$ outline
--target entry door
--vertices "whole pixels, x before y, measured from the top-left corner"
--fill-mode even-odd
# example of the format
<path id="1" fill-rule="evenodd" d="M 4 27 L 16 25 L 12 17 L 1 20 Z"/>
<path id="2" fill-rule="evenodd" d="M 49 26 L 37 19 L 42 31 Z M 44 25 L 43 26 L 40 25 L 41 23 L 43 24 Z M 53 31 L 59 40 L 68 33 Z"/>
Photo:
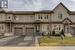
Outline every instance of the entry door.
<path id="1" fill-rule="evenodd" d="M 23 29 L 21 28 L 16 28 L 14 29 L 15 35 L 22 35 L 23 31 Z"/>
<path id="2" fill-rule="evenodd" d="M 26 36 L 32 36 L 34 33 L 34 28 L 26 28 Z"/>
<path id="3" fill-rule="evenodd" d="M 37 24 L 36 27 L 36 35 L 40 35 L 40 24 Z"/>
<path id="4" fill-rule="evenodd" d="M 64 25 L 64 29 L 65 33 L 69 33 L 69 25 Z"/>

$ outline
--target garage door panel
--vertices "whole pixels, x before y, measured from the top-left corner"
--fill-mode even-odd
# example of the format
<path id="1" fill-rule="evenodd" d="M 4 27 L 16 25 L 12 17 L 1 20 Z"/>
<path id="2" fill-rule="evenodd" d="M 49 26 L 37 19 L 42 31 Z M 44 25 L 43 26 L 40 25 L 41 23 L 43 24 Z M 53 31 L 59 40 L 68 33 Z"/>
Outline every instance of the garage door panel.
<path id="1" fill-rule="evenodd" d="M 22 35 L 23 31 L 23 29 L 21 28 L 16 28 L 14 29 L 15 35 Z"/>
<path id="2" fill-rule="evenodd" d="M 26 28 L 26 35 L 29 36 L 33 35 L 34 31 L 34 28 Z"/>

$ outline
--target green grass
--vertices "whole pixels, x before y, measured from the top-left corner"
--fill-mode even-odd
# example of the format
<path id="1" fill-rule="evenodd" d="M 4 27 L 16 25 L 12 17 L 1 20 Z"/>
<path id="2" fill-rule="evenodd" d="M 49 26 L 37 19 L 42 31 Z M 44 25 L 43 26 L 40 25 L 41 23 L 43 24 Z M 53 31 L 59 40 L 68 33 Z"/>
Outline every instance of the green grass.
<path id="1" fill-rule="evenodd" d="M 40 47 L 41 46 L 66 46 L 64 45 L 73 46 L 74 45 L 75 47 L 75 37 L 65 37 L 62 41 L 61 37 L 51 37 L 49 38 L 48 36 L 44 36 L 44 37 L 38 39 Z"/>

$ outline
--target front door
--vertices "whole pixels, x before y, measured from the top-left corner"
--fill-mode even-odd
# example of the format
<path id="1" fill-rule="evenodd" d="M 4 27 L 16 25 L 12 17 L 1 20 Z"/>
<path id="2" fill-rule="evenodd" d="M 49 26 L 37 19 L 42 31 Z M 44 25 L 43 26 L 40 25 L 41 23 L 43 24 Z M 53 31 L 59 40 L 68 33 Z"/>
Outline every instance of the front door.
<path id="1" fill-rule="evenodd" d="M 65 33 L 69 33 L 69 26 L 68 25 L 64 25 L 64 29 Z"/>
<path id="2" fill-rule="evenodd" d="M 36 26 L 36 35 L 40 35 L 40 25 L 38 23 Z"/>

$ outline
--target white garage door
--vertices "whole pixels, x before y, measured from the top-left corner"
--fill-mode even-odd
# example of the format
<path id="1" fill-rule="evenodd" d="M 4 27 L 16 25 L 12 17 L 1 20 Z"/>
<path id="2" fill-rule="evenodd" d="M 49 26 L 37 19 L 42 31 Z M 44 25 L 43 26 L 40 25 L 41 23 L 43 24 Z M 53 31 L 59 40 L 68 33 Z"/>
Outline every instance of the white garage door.
<path id="1" fill-rule="evenodd" d="M 15 35 L 22 35 L 23 33 L 23 29 L 21 28 L 14 28 Z"/>
<path id="2" fill-rule="evenodd" d="M 34 28 L 26 28 L 26 36 L 30 36 L 34 34 Z"/>

